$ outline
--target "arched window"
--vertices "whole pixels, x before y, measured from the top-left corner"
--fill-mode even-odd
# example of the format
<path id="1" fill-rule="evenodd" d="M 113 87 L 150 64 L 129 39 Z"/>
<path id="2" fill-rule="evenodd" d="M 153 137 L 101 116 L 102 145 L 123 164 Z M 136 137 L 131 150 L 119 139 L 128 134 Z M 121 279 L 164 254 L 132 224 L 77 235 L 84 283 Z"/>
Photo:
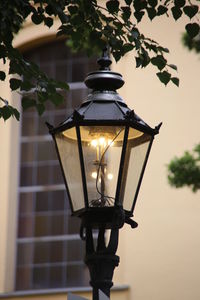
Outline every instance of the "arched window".
<path id="1" fill-rule="evenodd" d="M 52 124 L 56 125 L 72 112 L 73 108 L 76 107 L 86 98 L 87 90 L 83 82 L 85 75 L 90 71 L 95 69 L 95 65 L 96 59 L 87 58 L 84 54 L 72 54 L 66 46 L 64 41 L 56 41 L 31 50 L 24 53 L 24 57 L 29 60 L 37 63 L 50 77 L 70 83 L 70 91 L 64 94 L 66 101 L 61 107 L 56 108 L 48 102 L 47 109 L 41 118 L 37 114 L 32 108 L 22 113 L 21 138 L 19 201 L 17 245 L 16 289 L 21 290 L 81 286 L 88 285 L 88 274 L 83 261 L 85 251 L 84 245 L 79 236 L 79 221 L 75 218 L 71 218 L 68 201 L 66 197 L 65 189 L 54 147 L 51 137 L 48 133 L 45 123 L 47 121 Z"/>

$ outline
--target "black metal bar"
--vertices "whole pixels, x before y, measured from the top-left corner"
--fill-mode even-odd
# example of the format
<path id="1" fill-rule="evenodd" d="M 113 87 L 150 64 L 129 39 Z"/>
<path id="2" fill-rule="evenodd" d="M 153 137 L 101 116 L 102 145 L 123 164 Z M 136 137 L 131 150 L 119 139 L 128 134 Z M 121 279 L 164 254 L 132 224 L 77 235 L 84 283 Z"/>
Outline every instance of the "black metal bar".
<path id="1" fill-rule="evenodd" d="M 80 127 L 78 126 L 76 126 L 77 140 L 78 144 L 79 154 L 81 170 L 82 180 L 84 196 L 85 206 L 85 208 L 88 208 L 88 196 L 87 189 L 86 178 L 84 165 L 84 161 L 82 147 L 81 142 Z"/>

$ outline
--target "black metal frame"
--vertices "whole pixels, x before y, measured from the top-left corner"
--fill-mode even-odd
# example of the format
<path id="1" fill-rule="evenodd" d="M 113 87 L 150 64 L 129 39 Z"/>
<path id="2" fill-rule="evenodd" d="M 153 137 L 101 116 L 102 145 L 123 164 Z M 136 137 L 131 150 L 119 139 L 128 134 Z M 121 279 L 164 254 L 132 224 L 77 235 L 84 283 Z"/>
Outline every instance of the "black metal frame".
<path id="1" fill-rule="evenodd" d="M 132 228 L 137 227 L 137 223 L 131 219 L 141 184 L 147 162 L 153 141 L 155 135 L 159 133 L 160 124 L 153 129 L 149 126 L 130 109 L 129 109 L 115 90 L 123 86 L 124 82 L 121 75 L 117 73 L 109 71 L 109 67 L 111 63 L 106 50 L 101 58 L 98 62 L 100 65 L 100 70 L 89 74 L 85 81 L 87 87 L 93 90 L 88 96 L 87 100 L 67 119 L 56 128 L 48 124 L 47 125 L 54 139 L 58 156 L 62 171 L 72 211 L 72 215 L 80 217 L 82 221 L 80 232 L 81 238 L 86 240 L 86 253 L 85 262 L 89 269 L 91 277 L 91 284 L 93 288 L 93 300 L 98 300 L 98 290 L 101 289 L 110 298 L 110 291 L 114 269 L 119 263 L 119 257 L 115 255 L 117 249 L 119 229 L 126 223 L 130 224 Z M 90 207 L 88 201 L 88 195 L 81 137 L 80 126 L 121 126 L 125 128 L 124 138 L 122 148 L 116 187 L 115 201 L 113 207 Z M 125 158 L 127 154 L 127 147 L 129 128 L 132 128 L 151 136 L 150 142 L 145 157 L 135 193 L 131 210 L 129 211 L 124 210 L 119 198 L 122 189 L 123 169 L 127 166 L 124 166 Z M 56 141 L 55 135 L 73 127 L 76 128 L 77 141 L 80 163 L 85 207 L 77 211 L 74 211 L 71 197 L 67 182 L 64 174 L 64 170 Z M 95 227 L 99 231 L 97 245 L 95 249 L 92 231 Z M 108 246 L 105 243 L 105 232 L 107 228 L 112 229 Z"/>

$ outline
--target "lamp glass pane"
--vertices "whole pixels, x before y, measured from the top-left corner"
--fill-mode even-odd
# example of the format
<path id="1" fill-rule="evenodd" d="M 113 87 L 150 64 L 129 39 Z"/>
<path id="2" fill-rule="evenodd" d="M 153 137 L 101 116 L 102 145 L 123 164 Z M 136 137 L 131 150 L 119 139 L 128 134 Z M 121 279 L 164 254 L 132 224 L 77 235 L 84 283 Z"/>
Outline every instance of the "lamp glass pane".
<path id="1" fill-rule="evenodd" d="M 125 160 L 123 168 L 123 172 L 120 193 L 120 202 L 122 202 L 124 210 L 131 211 L 136 193 L 140 177 L 146 156 L 149 145 L 152 136 L 146 134 L 142 132 L 137 131 L 130 127 L 128 138 L 126 151 Z M 137 132 L 137 134 L 134 133 Z"/>
<path id="2" fill-rule="evenodd" d="M 64 132 L 56 134 L 55 137 L 62 166 L 64 174 L 68 187 L 70 196 L 72 201 L 73 211 L 76 211 L 84 208 L 84 197 L 81 171 L 79 154 L 78 147 L 77 137 L 76 132 L 76 128 L 72 128 L 64 131 Z"/>
<path id="3" fill-rule="evenodd" d="M 86 177 L 88 196 L 89 207 L 95 207 L 114 206 L 116 189 L 120 162 L 123 142 L 124 138 L 125 127 L 119 126 L 81 126 L 80 129 L 84 161 Z"/>

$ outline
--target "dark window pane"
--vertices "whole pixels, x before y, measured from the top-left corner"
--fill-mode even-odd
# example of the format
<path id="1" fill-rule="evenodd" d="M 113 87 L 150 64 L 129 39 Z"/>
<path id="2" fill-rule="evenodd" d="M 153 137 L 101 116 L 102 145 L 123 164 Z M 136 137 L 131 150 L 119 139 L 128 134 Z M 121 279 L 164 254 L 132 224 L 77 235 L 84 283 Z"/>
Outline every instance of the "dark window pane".
<path id="1" fill-rule="evenodd" d="M 32 237 L 34 233 L 33 230 L 33 217 L 31 216 L 22 216 L 24 217 L 19 217 L 18 224 L 18 237 Z"/>
<path id="2" fill-rule="evenodd" d="M 70 216 L 67 221 L 68 231 L 69 234 L 76 234 L 78 233 L 80 229 L 81 221 L 80 219 L 72 216 Z"/>
<path id="3" fill-rule="evenodd" d="M 41 166 L 37 168 L 37 180 L 36 185 L 48 185 L 46 184 L 50 183 L 50 167 L 45 165 L 46 166 Z"/>
<path id="4" fill-rule="evenodd" d="M 68 266 L 67 269 L 67 286 L 73 287 L 77 286 L 77 282 L 80 286 L 88 285 L 89 283 L 88 273 L 85 266 L 76 265 L 74 266 Z"/>
<path id="5" fill-rule="evenodd" d="M 36 194 L 36 202 L 35 211 L 37 212 L 44 211 L 48 211 L 50 208 L 50 202 L 49 197 L 50 199 L 50 193 L 48 192 L 39 192 L 37 193 Z"/>
<path id="6" fill-rule="evenodd" d="M 35 236 L 43 236 L 50 235 L 49 217 L 47 216 L 36 216 L 35 219 Z"/>
<path id="7" fill-rule="evenodd" d="M 52 209 L 53 211 L 58 210 L 64 210 L 65 205 L 65 201 L 67 201 L 67 198 L 66 200 L 64 195 L 65 195 L 64 191 L 55 191 L 51 193 L 52 197 Z"/>
<path id="8" fill-rule="evenodd" d="M 20 196 L 20 200 L 19 213 L 22 214 L 28 213 L 32 213 L 33 209 L 33 193 L 21 193 Z"/>
<path id="9" fill-rule="evenodd" d="M 51 242 L 50 245 L 50 253 L 49 262 L 51 263 L 62 262 L 63 260 L 64 244 L 64 242 L 60 241 L 56 242 Z"/>
<path id="10" fill-rule="evenodd" d="M 63 176 L 62 174 L 60 165 L 56 165 L 58 166 L 52 166 L 50 167 L 50 171 L 48 171 L 52 174 L 51 178 L 52 177 L 50 180 L 50 183 L 55 184 L 65 183 L 64 182 Z"/>
<path id="11" fill-rule="evenodd" d="M 17 256 L 18 265 L 30 265 L 32 262 L 33 245 L 33 243 L 26 243 L 24 244 L 20 244 L 18 245 Z"/>
<path id="12" fill-rule="evenodd" d="M 34 185 L 34 179 L 33 172 L 34 174 L 34 169 L 33 167 L 29 167 L 25 166 L 24 168 L 22 165 L 20 175 L 20 185 L 23 186 L 29 186 Z"/>
<path id="13" fill-rule="evenodd" d="M 26 290 L 31 288 L 31 283 L 32 271 L 31 267 L 18 267 L 16 273 L 16 289 L 19 290 Z"/>
<path id="14" fill-rule="evenodd" d="M 62 214 L 63 215 L 59 215 L 51 216 L 50 219 L 51 224 L 50 235 L 61 235 L 65 233 L 64 230 L 64 215 Z"/>
<path id="15" fill-rule="evenodd" d="M 85 245 L 82 240 L 78 239 L 76 240 L 66 241 L 67 257 L 67 261 L 83 261 L 83 258 L 85 254 Z"/>
<path id="16" fill-rule="evenodd" d="M 54 286 L 55 288 L 62 287 L 63 287 L 63 278 L 64 280 L 63 275 L 63 267 L 61 266 L 54 266 L 50 267 L 48 271 L 49 273 L 49 286 Z"/>
<path id="17" fill-rule="evenodd" d="M 21 160 L 22 164 L 24 162 L 31 162 L 35 160 L 35 154 L 36 144 L 31 142 L 27 143 L 22 143 L 21 146 Z"/>
<path id="18" fill-rule="evenodd" d="M 41 288 L 45 288 L 49 287 L 48 280 L 48 268 L 46 267 L 34 267 L 33 272 L 33 288 L 39 289 Z"/>
<path id="19" fill-rule="evenodd" d="M 37 119 L 35 114 L 33 113 L 31 114 L 27 114 L 27 115 L 25 114 L 23 118 L 22 135 L 23 136 L 31 136 L 36 134 Z"/>
<path id="20" fill-rule="evenodd" d="M 49 253 L 50 243 L 48 242 L 37 242 L 35 243 L 34 252 L 34 258 L 33 263 L 35 264 L 44 263 L 48 263 L 49 261 Z"/>

